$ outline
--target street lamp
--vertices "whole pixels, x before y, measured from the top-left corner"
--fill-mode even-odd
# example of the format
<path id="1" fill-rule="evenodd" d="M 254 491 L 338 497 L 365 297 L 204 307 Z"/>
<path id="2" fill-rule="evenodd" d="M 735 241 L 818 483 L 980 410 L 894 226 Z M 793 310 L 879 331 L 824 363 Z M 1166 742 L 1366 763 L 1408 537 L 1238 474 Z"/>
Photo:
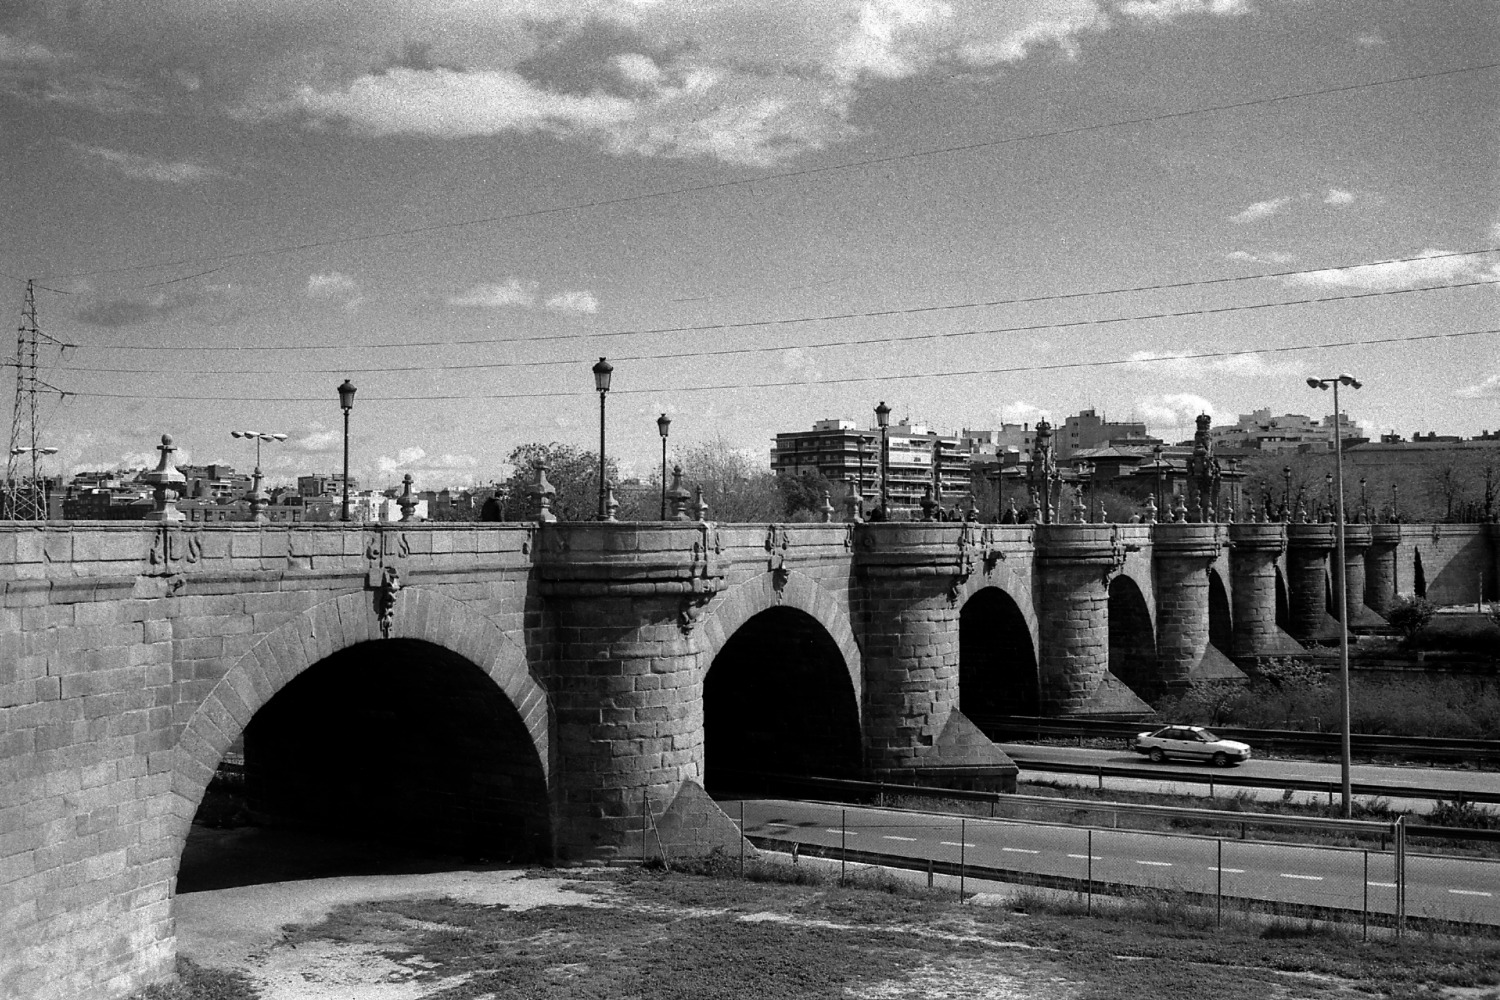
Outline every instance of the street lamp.
<path id="1" fill-rule="evenodd" d="M 254 439 L 256 447 L 256 461 L 252 478 L 251 490 L 246 498 L 249 502 L 253 520 L 259 522 L 263 516 L 264 505 L 268 499 L 262 491 L 261 446 L 264 441 L 283 441 L 287 439 L 287 434 L 276 432 L 263 432 L 252 430 L 233 430 L 230 435 L 235 438 Z"/>
<path id="2" fill-rule="evenodd" d="M 875 409 L 878 425 L 881 431 L 881 443 L 880 466 L 881 485 L 880 490 L 882 516 L 889 521 L 888 462 L 888 432 L 890 408 L 881 400 Z"/>
<path id="3" fill-rule="evenodd" d="M 661 485 L 660 520 L 666 520 L 666 472 L 667 442 L 671 420 L 664 412 L 656 421 L 661 441 Z"/>
<path id="4" fill-rule="evenodd" d="M 610 387 L 611 375 L 614 367 L 602 356 L 592 369 L 600 401 L 600 432 L 598 520 L 603 521 L 607 518 L 606 506 L 607 500 L 605 442 L 605 400 Z"/>
<path id="5" fill-rule="evenodd" d="M 1290 520 L 1290 489 L 1292 473 L 1292 468 L 1288 465 L 1283 467 L 1284 489 L 1281 516 L 1281 520 L 1285 522 Z"/>
<path id="6" fill-rule="evenodd" d="M 1360 521 L 1366 521 L 1372 520 L 1369 515 L 1367 500 L 1366 485 L 1367 479 L 1362 476 L 1359 481 L 1361 494 L 1360 513 Z"/>
<path id="7" fill-rule="evenodd" d="M 343 453 L 343 496 L 341 521 L 348 522 L 351 518 L 349 495 L 349 422 L 356 392 L 356 388 L 348 378 L 337 389 L 344 418 Z"/>
<path id="8" fill-rule="evenodd" d="M 1340 384 L 1358 390 L 1362 384 L 1350 374 L 1343 373 L 1329 378 L 1308 377 L 1308 387 L 1324 390 L 1333 389 L 1335 430 L 1334 439 L 1336 460 L 1335 565 L 1340 631 L 1340 669 L 1342 725 L 1341 732 L 1341 775 L 1342 809 L 1345 818 L 1352 817 L 1351 770 L 1351 735 L 1347 585 L 1345 569 L 1345 541 L 1340 413 L 1338 394 Z"/>

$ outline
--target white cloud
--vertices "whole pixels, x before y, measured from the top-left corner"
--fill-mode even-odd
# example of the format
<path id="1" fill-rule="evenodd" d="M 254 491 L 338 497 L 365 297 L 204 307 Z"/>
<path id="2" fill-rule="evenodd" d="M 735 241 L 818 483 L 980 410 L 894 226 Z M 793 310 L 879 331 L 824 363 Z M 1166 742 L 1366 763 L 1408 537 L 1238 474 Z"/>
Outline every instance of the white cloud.
<path id="1" fill-rule="evenodd" d="M 1194 394 L 1182 393 L 1147 396 L 1137 400 L 1135 410 L 1137 417 L 1147 425 L 1148 432 L 1170 439 L 1187 437 L 1194 429 L 1197 415 L 1207 413 L 1215 425 L 1234 422 L 1237 416 L 1218 413 L 1212 403 L 1205 398 Z"/>
<path id="2" fill-rule="evenodd" d="M 663 71 L 653 59 L 640 53 L 623 53 L 613 58 L 614 65 L 622 80 L 636 87 L 649 88 L 657 85 L 663 80 Z"/>
<path id="3" fill-rule="evenodd" d="M 468 472 L 478 468 L 478 459 L 471 455 L 447 453 L 430 455 L 418 445 L 400 449 L 395 456 L 380 456 L 376 463 L 380 473 L 387 476 L 397 473 L 411 473 L 415 478 L 422 474 L 433 475 L 445 475 L 462 472 Z"/>
<path id="4" fill-rule="evenodd" d="M 1232 217 L 1232 221 L 1239 223 L 1248 223 L 1267 218 L 1278 213 L 1296 199 L 1290 196 L 1286 196 L 1254 203 Z"/>
<path id="5" fill-rule="evenodd" d="M 163 161 L 149 157 L 103 147 L 71 143 L 72 147 L 90 158 L 90 162 L 102 165 L 127 178 L 176 185 L 183 185 L 205 181 L 221 175 L 219 171 L 190 161 Z"/>
<path id="6" fill-rule="evenodd" d="M 1323 199 L 1323 204 L 1336 205 L 1344 205 L 1353 203 L 1356 199 L 1356 194 L 1350 191 L 1338 188 L 1329 188 L 1326 193 Z"/>
<path id="7" fill-rule="evenodd" d="M 824 370 L 816 359 L 817 352 L 810 352 L 798 346 L 780 351 L 779 357 L 782 368 L 791 377 L 813 381 L 821 380 L 824 376 Z"/>
<path id="8" fill-rule="evenodd" d="M 2 33 L 0 33 L 0 66 L 48 64 L 57 61 L 57 56 L 44 45 Z"/>
<path id="9" fill-rule="evenodd" d="M 1471 399 L 1493 399 L 1500 398 L 1500 374 L 1492 374 L 1476 384 L 1455 390 L 1455 395 L 1462 398 Z"/>
<path id="10" fill-rule="evenodd" d="M 995 412 L 1001 423 L 1024 423 L 1034 425 L 1038 420 L 1049 418 L 1050 410 L 1022 401 L 1018 401 L 998 407 Z"/>
<path id="11" fill-rule="evenodd" d="M 1180 16 L 1198 14 L 1229 15 L 1241 15 L 1250 12 L 1250 4 L 1245 0 L 1127 0 L 1116 5 L 1116 10 L 1123 15 L 1140 19 L 1164 22 L 1172 20 Z"/>
<path id="12" fill-rule="evenodd" d="M 1382 36 L 1377 33 L 1364 33 L 1359 35 L 1355 39 L 1355 45 L 1361 48 L 1373 48 L 1384 47 L 1390 44 Z"/>
<path id="13" fill-rule="evenodd" d="M 342 297 L 359 293 L 359 285 L 353 278 L 340 272 L 335 271 L 324 274 L 314 274 L 309 276 L 306 292 L 308 297 L 320 299 Z"/>
<path id="14" fill-rule="evenodd" d="M 579 314 L 592 314 L 598 312 L 598 301 L 592 292 L 585 290 L 564 291 L 551 296 L 544 302 L 547 309 L 561 312 Z"/>
<path id="15" fill-rule="evenodd" d="M 503 284 L 482 284 L 473 286 L 466 291 L 447 300 L 449 305 L 466 308 L 500 308 L 510 306 L 531 307 L 535 304 L 537 296 L 537 286 L 535 282 L 523 282 L 517 278 L 513 277 Z"/>
<path id="16" fill-rule="evenodd" d="M 1225 255 L 1228 260 L 1239 262 L 1254 263 L 1264 263 L 1278 265 L 1285 265 L 1296 261 L 1296 255 L 1288 253 L 1272 251 L 1257 253 L 1240 250 L 1234 250 Z"/>
<path id="17" fill-rule="evenodd" d="M 1286 278 L 1288 284 L 1302 286 L 1380 290 L 1481 280 L 1500 281 L 1500 263 L 1485 268 L 1481 259 L 1465 255 L 1449 255 L 1446 251 L 1429 248 L 1409 260 L 1376 263 L 1358 267 L 1315 271 Z"/>
<path id="18" fill-rule="evenodd" d="M 342 432 L 335 429 L 320 429 L 311 431 L 300 438 L 290 439 L 285 443 L 288 448 L 309 452 L 325 452 L 337 450 L 342 444 Z"/>

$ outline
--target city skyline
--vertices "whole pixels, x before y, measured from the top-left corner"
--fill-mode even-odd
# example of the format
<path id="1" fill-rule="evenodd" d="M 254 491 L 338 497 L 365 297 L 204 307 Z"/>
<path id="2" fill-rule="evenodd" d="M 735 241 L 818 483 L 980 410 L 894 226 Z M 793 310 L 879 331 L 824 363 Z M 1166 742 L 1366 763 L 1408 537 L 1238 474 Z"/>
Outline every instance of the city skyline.
<path id="1" fill-rule="evenodd" d="M 335 387 L 346 376 L 360 387 L 352 417 L 352 473 L 364 481 L 489 482 L 515 444 L 556 440 L 597 449 L 598 400 L 587 368 L 602 354 L 614 364 L 607 449 L 626 475 L 648 475 L 658 462 L 657 414 L 671 414 L 673 445 L 715 439 L 764 455 L 774 434 L 842 415 L 866 423 L 880 399 L 916 422 L 957 429 L 1061 417 L 1089 408 L 1179 440 L 1201 410 L 1220 424 L 1263 407 L 1321 418 L 1328 405 L 1303 379 L 1350 370 L 1366 385 L 1342 406 L 1371 432 L 1476 434 L 1497 427 L 1496 278 L 1500 22 L 1486 3 L 1286 3 L 1269 0 L 1040 0 L 996 10 L 979 3 L 707 4 L 686 13 L 647 3 L 369 4 L 360 15 L 253 0 L 227 11 L 170 0 L 141 7 L 16 4 L 0 20 L 0 101 L 7 107 L 2 310 L 19 319 L 25 278 L 36 278 L 41 329 L 76 347 L 40 373 L 70 397 L 47 402 L 41 443 L 61 448 L 43 472 L 150 464 L 161 433 L 177 438 L 180 461 L 253 467 L 253 453 L 229 432 L 249 427 L 290 435 L 261 454 L 267 476 L 339 467 L 343 425 Z"/>

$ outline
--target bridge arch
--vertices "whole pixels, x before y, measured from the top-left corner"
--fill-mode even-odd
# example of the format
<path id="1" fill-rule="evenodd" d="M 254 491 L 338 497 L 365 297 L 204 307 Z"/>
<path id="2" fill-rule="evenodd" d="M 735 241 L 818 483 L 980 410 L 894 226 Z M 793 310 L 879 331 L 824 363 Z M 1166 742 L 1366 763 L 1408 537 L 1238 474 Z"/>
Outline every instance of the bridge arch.
<path id="1" fill-rule="evenodd" d="M 196 707 L 172 751 L 173 868 L 180 865 L 189 830 L 210 781 L 229 747 L 250 726 L 256 714 L 291 685 L 306 678 L 312 666 L 357 655 L 359 646 L 383 652 L 430 650 L 448 662 L 469 666 L 481 686 L 511 707 L 545 795 L 553 765 L 548 700 L 544 690 L 529 673 L 526 654 L 515 638 L 460 602 L 429 590 L 414 588 L 401 591 L 388 638 L 383 637 L 371 593 L 349 593 L 309 608 L 269 633 L 228 669 L 209 695 Z"/>
<path id="2" fill-rule="evenodd" d="M 821 625 L 837 648 L 855 695 L 856 705 L 863 707 L 863 657 L 843 601 L 808 574 L 792 571 L 787 574 L 782 587 L 776 588 L 773 574 L 768 572 L 730 587 L 714 601 L 702 623 L 706 671 L 731 637 L 751 618 L 773 608 L 791 608 L 805 613 Z"/>
<path id="3" fill-rule="evenodd" d="M 959 619 L 959 708 L 970 720 L 996 715 L 1039 715 L 1041 710 L 1039 670 L 1032 630 L 1022 606 L 1005 590 L 997 586 L 986 586 L 972 591 L 961 607 Z"/>
<path id="4" fill-rule="evenodd" d="M 1223 579 L 1216 568 L 1210 567 L 1208 571 L 1208 614 L 1209 640 L 1212 645 L 1228 656 L 1233 647 L 1232 609 L 1229 594 Z"/>
<path id="5" fill-rule="evenodd" d="M 1107 610 L 1109 671 L 1128 687 L 1146 698 L 1161 686 L 1158 670 L 1154 621 L 1151 608 L 1135 580 L 1126 574 L 1117 574 L 1109 581 Z"/>

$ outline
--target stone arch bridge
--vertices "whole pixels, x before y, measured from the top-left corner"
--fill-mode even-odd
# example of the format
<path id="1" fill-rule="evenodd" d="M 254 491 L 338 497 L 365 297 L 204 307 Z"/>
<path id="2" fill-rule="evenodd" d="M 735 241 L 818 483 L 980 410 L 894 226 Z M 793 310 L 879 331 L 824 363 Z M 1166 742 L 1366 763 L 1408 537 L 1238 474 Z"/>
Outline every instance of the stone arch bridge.
<path id="1" fill-rule="evenodd" d="M 172 898 L 189 827 L 224 753 L 242 738 L 249 784 L 269 812 L 307 823 L 378 817 L 393 835 L 506 858 L 595 859 L 639 849 L 643 822 L 672 850 L 701 850 L 737 835 L 703 789 L 744 769 L 806 771 L 1014 788 L 1015 767 L 966 716 L 993 712 L 1085 715 L 1138 713 L 1147 697 L 1293 650 L 1328 627 L 1330 525 L 1038 525 L 904 524 L 727 525 L 680 523 L 143 526 L 81 522 L 0 526 L 0 996 L 120 996 L 170 972 L 176 950 Z M 1356 623 L 1390 605 L 1415 544 L 1425 545 L 1428 586 L 1494 587 L 1494 551 L 1485 529 L 1350 526 L 1348 570 Z"/>

